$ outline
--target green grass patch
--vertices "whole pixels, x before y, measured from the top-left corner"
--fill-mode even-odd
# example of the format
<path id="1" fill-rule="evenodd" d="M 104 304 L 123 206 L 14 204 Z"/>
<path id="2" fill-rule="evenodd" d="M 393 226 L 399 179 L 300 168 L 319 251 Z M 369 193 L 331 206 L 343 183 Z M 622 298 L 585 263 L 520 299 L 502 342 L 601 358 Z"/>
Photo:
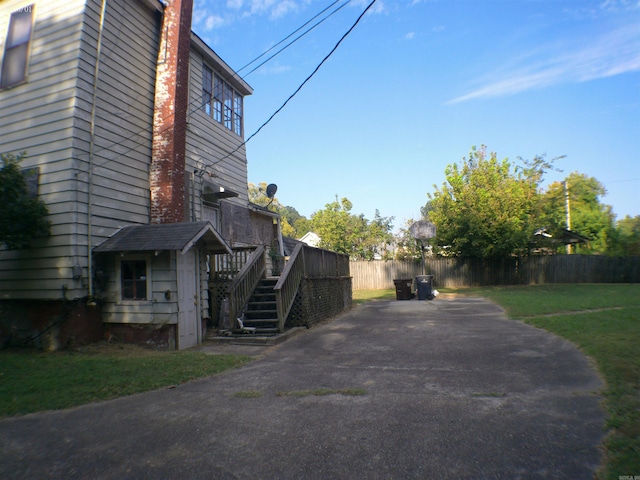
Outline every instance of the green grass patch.
<path id="1" fill-rule="evenodd" d="M 366 394 L 365 390 L 358 388 L 332 389 L 328 388 L 320 388 L 316 389 L 291 391 L 284 391 L 276 392 L 276 396 L 289 396 L 298 397 L 319 396 L 334 395 L 357 396 L 361 396 Z"/>
<path id="2" fill-rule="evenodd" d="M 45 410 L 61 409 L 180 384 L 192 380 L 216 374 L 232 368 L 236 368 L 250 361 L 251 357 L 231 355 L 208 355 L 198 351 L 161 352 L 125 345 L 108 345 L 100 344 L 72 351 L 45 353 L 33 350 L 10 350 L 0 351 L 0 416 L 20 415 Z"/>
<path id="3" fill-rule="evenodd" d="M 238 398 L 258 398 L 262 397 L 262 393 L 263 392 L 250 390 L 251 391 L 244 391 L 237 392 L 233 395 Z"/>
<path id="4" fill-rule="evenodd" d="M 395 300 L 396 296 L 394 289 L 387 289 L 383 290 L 359 290 L 353 291 L 352 296 L 352 301 L 353 305 L 359 305 L 368 301 L 377 300 Z"/>
<path id="5" fill-rule="evenodd" d="M 481 295 L 491 299 L 503 307 L 511 318 L 518 319 L 534 316 L 592 310 L 617 308 L 623 306 L 640 306 L 640 285 L 636 284 L 554 284 L 550 285 L 468 288 L 452 290 L 458 293 L 468 295 Z"/>

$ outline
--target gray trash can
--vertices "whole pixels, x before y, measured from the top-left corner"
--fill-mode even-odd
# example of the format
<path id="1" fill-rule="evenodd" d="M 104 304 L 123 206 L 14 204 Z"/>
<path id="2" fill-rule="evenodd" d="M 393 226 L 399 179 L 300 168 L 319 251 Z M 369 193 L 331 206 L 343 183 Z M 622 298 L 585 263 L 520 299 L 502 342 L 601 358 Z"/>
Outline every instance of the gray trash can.
<path id="1" fill-rule="evenodd" d="M 417 292 L 418 300 L 434 300 L 433 289 L 433 275 L 417 275 L 416 278 Z"/>

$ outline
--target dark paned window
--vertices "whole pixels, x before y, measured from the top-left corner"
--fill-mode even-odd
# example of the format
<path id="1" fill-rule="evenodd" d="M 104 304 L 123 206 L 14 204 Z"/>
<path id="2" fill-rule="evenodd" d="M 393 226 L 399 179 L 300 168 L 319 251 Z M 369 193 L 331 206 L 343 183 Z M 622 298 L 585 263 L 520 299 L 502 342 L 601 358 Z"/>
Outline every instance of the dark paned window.
<path id="1" fill-rule="evenodd" d="M 240 136 L 243 136 L 243 97 L 228 83 L 215 73 L 207 66 L 203 64 L 203 111 L 228 129 Z"/>
<path id="2" fill-rule="evenodd" d="M 224 86 L 224 124 L 227 129 L 232 130 L 233 106 L 233 90 L 225 81 Z"/>
<path id="3" fill-rule="evenodd" d="M 212 82 L 213 74 L 212 70 L 205 66 L 203 66 L 203 86 L 202 84 L 203 92 L 203 109 L 207 115 L 211 115 L 212 101 Z"/>
<path id="4" fill-rule="evenodd" d="M 1 71 L 0 72 L 0 88 L 9 87 L 21 83 L 26 79 L 28 55 L 33 26 L 33 15 L 34 5 L 30 5 L 22 8 L 12 13 L 10 18 L 9 27 L 6 39 Z"/>
<path id="5" fill-rule="evenodd" d="M 134 261 L 121 261 L 121 277 L 122 299 L 127 300 L 147 300 L 147 278 L 146 261 L 142 260 L 136 260 Z"/>
<path id="6" fill-rule="evenodd" d="M 223 81 L 216 74 L 214 81 L 214 107 L 213 116 L 216 121 L 222 123 L 222 115 L 223 93 Z"/>
<path id="7" fill-rule="evenodd" d="M 242 135 L 242 129 L 243 107 L 243 97 L 236 94 L 234 98 L 234 106 L 233 119 L 234 127 L 233 129 L 236 134 Z"/>

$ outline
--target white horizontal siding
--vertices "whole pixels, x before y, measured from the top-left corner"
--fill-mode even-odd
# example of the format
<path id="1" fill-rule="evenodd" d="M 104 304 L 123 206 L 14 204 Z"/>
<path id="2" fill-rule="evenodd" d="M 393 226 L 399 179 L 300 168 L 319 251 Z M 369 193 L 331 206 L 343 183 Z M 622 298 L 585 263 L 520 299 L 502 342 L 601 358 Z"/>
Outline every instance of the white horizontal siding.
<path id="1" fill-rule="evenodd" d="M 219 177 L 211 179 L 214 183 L 219 184 L 225 188 L 239 193 L 238 197 L 226 200 L 246 206 L 248 201 L 247 180 L 247 166 L 246 151 L 243 138 L 225 127 L 203 111 L 202 106 L 202 67 L 204 62 L 216 73 L 215 65 L 207 62 L 199 52 L 192 48 L 190 59 L 190 99 L 188 121 L 186 154 L 187 170 L 191 171 L 205 167 L 208 173 L 214 173 Z M 199 201 L 201 184 L 196 182 L 196 205 Z"/>
<path id="2" fill-rule="evenodd" d="M 75 253 L 77 249 L 72 233 L 75 207 L 71 191 L 74 178 L 72 164 L 74 131 L 72 118 L 75 99 L 76 74 L 82 27 L 83 0 L 73 0 L 38 2 L 5 0 L 0 5 L 0 52 L 4 52 L 4 44 L 11 12 L 32 3 L 36 3 L 28 69 L 27 82 L 0 93 L 0 153 L 15 153 L 26 151 L 28 156 L 22 163 L 22 167 L 39 167 L 39 194 L 50 209 L 49 219 L 54 223 L 51 238 L 34 240 L 33 248 L 14 252 L 0 251 L 0 298 L 45 299 L 61 299 L 66 285 L 68 298 L 79 296 L 84 291 L 82 282 L 73 279 L 72 266 L 78 262 Z"/>
<path id="3" fill-rule="evenodd" d="M 149 168 L 151 156 L 152 123 L 159 24 L 157 15 L 149 10 L 146 3 L 121 0 L 112 0 L 108 4 L 103 41 L 95 116 L 95 141 L 92 176 L 92 246 L 99 244 L 121 226 L 136 223 L 147 223 L 149 219 Z M 80 54 L 78 95 L 76 125 L 82 136 L 77 141 L 77 154 L 82 169 L 88 169 L 90 115 L 95 51 L 94 45 L 97 40 L 98 3 L 93 3 L 91 7 L 95 13 L 86 19 L 85 38 Z M 88 175 L 82 175 L 80 191 L 88 191 Z"/>
<path id="4" fill-rule="evenodd" d="M 107 287 L 109 293 L 103 306 L 103 322 L 108 323 L 147 324 L 174 324 L 178 323 L 177 285 L 175 269 L 170 266 L 175 263 L 174 256 L 171 252 L 164 252 L 157 256 L 148 254 L 147 260 L 151 262 L 151 292 L 150 299 L 145 301 L 124 301 L 117 297 L 119 289 L 118 284 L 119 280 L 116 276 L 116 264 L 113 256 L 105 258 L 105 271 L 109 280 Z M 168 289 L 172 293 L 167 301 L 165 293 Z"/>
<path id="5" fill-rule="evenodd" d="M 0 298 L 61 299 L 62 286 L 67 285 L 67 298 L 83 297 L 87 292 L 89 149 L 91 112 L 100 8 L 100 0 L 73 0 L 25 1 L 3 0 L 0 6 L 0 43 L 5 41 L 10 12 L 36 2 L 35 16 L 27 83 L 0 92 L 0 152 L 28 152 L 29 157 L 22 163 L 24 167 L 39 166 L 39 194 L 48 206 L 52 223 L 52 237 L 34 242 L 34 248 L 16 252 L 0 251 Z M 148 174 L 151 155 L 151 135 L 159 16 L 151 1 L 109 0 L 103 41 L 95 116 L 95 148 L 93 176 L 92 243 L 96 245 L 123 225 L 134 223 L 147 223 L 149 218 L 149 187 Z M 84 279 L 73 279 L 73 265 L 79 265 L 84 271 Z"/>

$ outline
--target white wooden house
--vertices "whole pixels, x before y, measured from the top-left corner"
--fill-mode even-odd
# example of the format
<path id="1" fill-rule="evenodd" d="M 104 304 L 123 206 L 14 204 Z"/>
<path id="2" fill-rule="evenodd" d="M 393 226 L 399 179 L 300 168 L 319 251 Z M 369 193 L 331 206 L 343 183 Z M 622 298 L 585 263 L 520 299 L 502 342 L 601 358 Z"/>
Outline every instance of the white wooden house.
<path id="1" fill-rule="evenodd" d="M 43 335 L 54 348 L 70 342 L 91 341 L 106 335 L 168 348 L 187 348 L 202 341 L 202 320 L 210 315 L 207 299 L 208 256 L 238 247 L 274 243 L 273 218 L 250 208 L 247 191 L 247 162 L 244 144 L 244 100 L 253 90 L 191 30 L 192 0 L 1 0 L 0 15 L 0 153 L 28 152 L 21 166 L 38 170 L 38 194 L 49 208 L 52 236 L 34 241 L 30 249 L 10 251 L 0 249 L 0 342 Z"/>

